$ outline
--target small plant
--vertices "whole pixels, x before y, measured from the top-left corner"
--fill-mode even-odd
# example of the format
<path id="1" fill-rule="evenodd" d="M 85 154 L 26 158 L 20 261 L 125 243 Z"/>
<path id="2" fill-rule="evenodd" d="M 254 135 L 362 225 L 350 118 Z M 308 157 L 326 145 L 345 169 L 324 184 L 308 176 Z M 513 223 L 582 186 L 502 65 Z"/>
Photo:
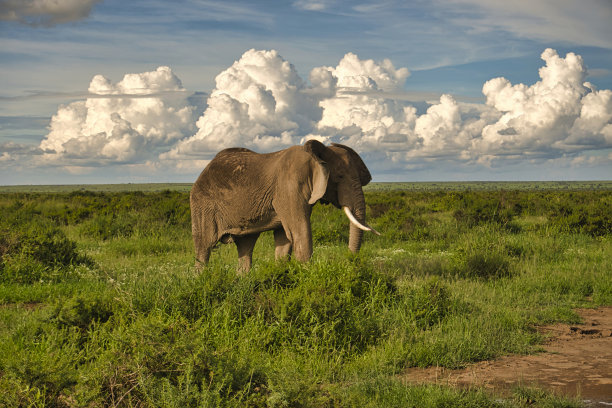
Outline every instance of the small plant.
<path id="1" fill-rule="evenodd" d="M 100 295 L 86 294 L 84 295 L 76 295 L 72 297 L 58 302 L 55 306 L 50 320 L 54 322 L 61 327 L 76 327 L 84 331 L 94 322 L 102 323 L 107 321 L 113 314 L 113 309 L 110 297 Z"/>
<path id="2" fill-rule="evenodd" d="M 119 216 L 111 214 L 93 216 L 93 218 L 83 223 L 80 228 L 82 234 L 91 238 L 95 238 L 103 240 L 107 240 L 118 237 L 130 237 L 134 230 L 135 220 L 130 217 L 126 213 Z"/>
<path id="3" fill-rule="evenodd" d="M 604 236 L 612 233 L 612 211 L 610 211 L 612 204 L 612 196 L 608 196 L 591 203 L 583 203 L 581 202 L 576 205 L 571 206 L 566 203 L 559 204 L 551 213 L 551 220 L 552 224 L 558 226 L 564 231 L 576 233 L 585 233 L 592 236 Z"/>
<path id="4" fill-rule="evenodd" d="M 413 289 L 407 294 L 406 306 L 415 324 L 418 329 L 426 329 L 440 323 L 452 309 L 452 302 L 448 287 L 437 278 L 433 278 L 424 284 Z"/>
<path id="5" fill-rule="evenodd" d="M 551 393 L 537 388 L 525 387 L 516 387 L 513 392 L 512 399 L 517 403 L 519 407 L 528 407 L 532 406 L 558 408 L 578 408 L 583 406 L 583 402 L 578 399 L 569 399 L 562 397 L 558 397 Z"/>
<path id="6" fill-rule="evenodd" d="M 510 262 L 507 256 L 498 252 L 484 251 L 481 250 L 468 256 L 466 260 L 464 269 L 459 274 L 466 277 L 470 277 L 486 279 L 492 279 L 510 276 Z"/>

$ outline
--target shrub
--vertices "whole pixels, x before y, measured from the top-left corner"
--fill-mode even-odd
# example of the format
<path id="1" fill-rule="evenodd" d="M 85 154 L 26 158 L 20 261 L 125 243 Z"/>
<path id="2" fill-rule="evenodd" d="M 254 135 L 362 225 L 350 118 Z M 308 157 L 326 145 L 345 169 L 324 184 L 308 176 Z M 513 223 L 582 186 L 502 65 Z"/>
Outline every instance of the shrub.
<path id="1" fill-rule="evenodd" d="M 106 214 L 97 215 L 82 224 L 79 231 L 85 236 L 98 239 L 107 240 L 118 237 L 127 237 L 131 236 L 134 229 L 135 219 L 128 213 L 121 213 L 120 215 Z"/>
<path id="2" fill-rule="evenodd" d="M 113 306 L 110 298 L 99 294 L 86 293 L 88 294 L 79 294 L 69 298 L 58 301 L 55 306 L 50 319 L 61 327 L 76 327 L 82 330 L 86 330 L 93 322 L 106 322 L 113 314 Z"/>
<path id="3" fill-rule="evenodd" d="M 77 247 L 75 242 L 67 238 L 61 230 L 42 220 L 33 219 L 30 224 L 5 227 L 0 230 L 3 237 L 0 240 L 0 281 L 26 284 L 35 282 L 44 279 L 55 280 L 62 275 L 58 271 L 65 271 L 71 264 L 91 264 L 91 260 L 77 251 Z"/>
<path id="4" fill-rule="evenodd" d="M 581 204 L 572 206 L 567 203 L 563 203 L 553 210 L 551 214 L 551 223 L 560 227 L 563 231 L 577 233 L 585 233 L 592 236 L 604 236 L 612 233 L 612 212 L 610 209 L 612 205 L 612 196 L 607 197 L 603 197 L 593 203 Z"/>
<path id="5" fill-rule="evenodd" d="M 189 198 L 188 194 L 167 190 L 159 194 L 161 195 L 160 199 L 153 202 L 152 211 L 154 219 L 168 225 L 176 225 L 187 228 L 191 227 L 190 209 Z"/>
<path id="6" fill-rule="evenodd" d="M 189 322 L 179 315 L 168 315 L 154 312 L 147 315 L 137 315 L 128 320 L 120 319 L 113 325 L 103 325 L 99 338 L 95 339 L 101 348 L 94 363 L 77 392 L 86 406 L 149 406 L 153 400 L 158 406 L 223 406 L 232 400 L 238 401 L 250 390 L 252 400 L 257 398 L 255 388 L 261 390 L 265 380 L 249 356 L 234 349 L 235 345 L 224 342 L 216 343 L 220 328 L 213 328 L 205 322 Z"/>
<path id="7" fill-rule="evenodd" d="M 285 281 L 295 281 L 287 286 L 272 290 L 260 286 L 253 296 L 258 301 L 252 304 L 267 318 L 269 324 L 277 328 L 270 346 L 275 347 L 286 342 L 303 347 L 317 349 L 330 349 L 346 351 L 358 351 L 379 341 L 385 332 L 383 323 L 376 314 L 375 306 L 378 302 L 383 303 L 390 302 L 394 295 L 395 287 L 387 277 L 374 271 L 357 259 L 350 264 L 334 263 L 319 263 L 309 268 L 290 262 L 292 279 L 281 278 Z"/>
<path id="8" fill-rule="evenodd" d="M 427 223 L 421 215 L 413 213 L 409 208 L 403 209 L 391 209 L 376 219 L 377 226 L 380 230 L 385 232 L 385 238 L 395 240 L 422 239 L 429 236 Z"/>

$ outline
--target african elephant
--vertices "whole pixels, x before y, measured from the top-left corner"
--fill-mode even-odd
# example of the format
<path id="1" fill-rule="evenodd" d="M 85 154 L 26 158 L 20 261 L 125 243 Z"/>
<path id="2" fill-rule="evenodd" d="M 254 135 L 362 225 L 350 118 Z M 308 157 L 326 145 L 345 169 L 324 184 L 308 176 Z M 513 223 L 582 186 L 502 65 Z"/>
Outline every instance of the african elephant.
<path id="1" fill-rule="evenodd" d="M 218 153 L 202 172 L 192 187 L 190 197 L 193 241 L 195 245 L 197 268 L 208 262 L 212 248 L 219 242 L 236 244 L 239 258 L 238 271 L 247 271 L 251 268 L 253 250 L 257 239 L 262 231 L 274 230 L 276 260 L 293 254 L 298 261 L 307 261 L 311 257 L 313 249 L 310 219 L 312 206 L 318 201 L 331 204 L 343 209 L 350 220 L 349 250 L 356 253 L 361 245 L 363 230 L 375 231 L 365 223 L 365 201 L 362 189 L 371 179 L 370 173 L 359 155 L 349 147 L 335 143 L 327 147 L 318 141 L 310 140 L 304 144 L 267 154 L 260 154 L 245 148 L 229 148 Z"/>

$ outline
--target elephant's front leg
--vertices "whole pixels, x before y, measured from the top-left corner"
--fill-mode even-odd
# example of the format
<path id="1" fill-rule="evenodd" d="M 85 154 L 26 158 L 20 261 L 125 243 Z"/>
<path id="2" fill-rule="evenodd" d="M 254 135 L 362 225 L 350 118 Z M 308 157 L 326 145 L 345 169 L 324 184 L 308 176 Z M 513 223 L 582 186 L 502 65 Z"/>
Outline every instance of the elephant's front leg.
<path id="1" fill-rule="evenodd" d="M 274 230 L 275 252 L 275 259 L 278 260 L 282 258 L 289 257 L 292 251 L 292 243 L 288 238 L 283 228 Z"/>
<path id="2" fill-rule="evenodd" d="M 252 263 L 252 256 L 255 244 L 259 236 L 259 232 L 255 234 L 240 236 L 235 236 L 234 240 L 237 247 L 238 255 L 238 273 L 245 273 L 249 271 L 251 267 Z"/>
<path id="3" fill-rule="evenodd" d="M 299 261 L 304 262 L 308 261 L 311 257 L 313 252 L 312 238 L 311 231 L 310 222 L 306 222 L 301 226 L 298 229 L 293 235 L 293 250 L 295 258 Z"/>
<path id="4" fill-rule="evenodd" d="M 277 210 L 281 219 L 286 236 L 291 243 L 294 257 L 299 261 L 308 261 L 312 255 L 313 250 L 312 243 L 312 237 L 310 221 L 311 207 L 306 202 L 305 205 L 297 208 L 290 208 L 287 210 Z"/>

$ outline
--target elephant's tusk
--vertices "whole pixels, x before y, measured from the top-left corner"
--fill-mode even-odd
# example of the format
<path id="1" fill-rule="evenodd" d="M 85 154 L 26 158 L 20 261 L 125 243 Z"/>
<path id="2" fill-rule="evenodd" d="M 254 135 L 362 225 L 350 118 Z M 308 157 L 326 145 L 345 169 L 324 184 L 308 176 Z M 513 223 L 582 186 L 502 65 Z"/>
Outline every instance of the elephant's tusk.
<path id="1" fill-rule="evenodd" d="M 343 206 L 343 209 L 346 215 L 352 224 L 354 225 L 360 229 L 366 231 L 371 231 L 377 235 L 380 235 L 380 233 L 370 226 L 366 224 L 366 225 L 361 224 L 354 216 L 351 211 L 347 206 Z"/>
<path id="2" fill-rule="evenodd" d="M 377 235 L 379 236 L 382 234 L 376 230 L 368 224 L 366 222 L 365 227 L 366 225 L 369 229 L 370 227 L 371 232 L 372 232 Z"/>

